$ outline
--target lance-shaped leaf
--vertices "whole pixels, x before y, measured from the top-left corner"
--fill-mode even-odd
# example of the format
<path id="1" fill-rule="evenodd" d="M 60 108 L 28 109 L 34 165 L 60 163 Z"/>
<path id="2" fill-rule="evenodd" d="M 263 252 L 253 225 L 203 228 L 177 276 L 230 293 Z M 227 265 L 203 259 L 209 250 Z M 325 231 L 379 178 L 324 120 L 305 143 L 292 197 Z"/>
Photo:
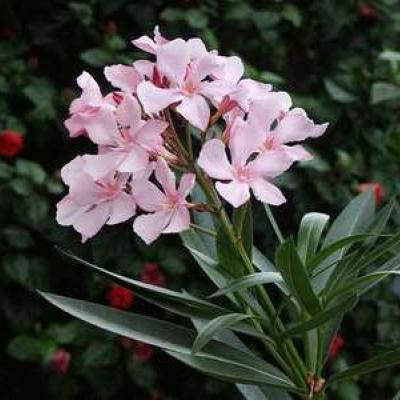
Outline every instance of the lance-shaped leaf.
<path id="1" fill-rule="evenodd" d="M 51 303 L 69 314 L 86 322 L 113 333 L 159 347 L 176 356 L 182 357 L 186 362 L 195 365 L 199 364 L 204 372 L 215 376 L 215 368 L 224 369 L 223 375 L 218 376 L 222 379 L 243 383 L 277 386 L 290 390 L 297 390 L 289 378 L 278 369 L 259 358 L 220 342 L 216 341 L 209 342 L 202 351 L 195 355 L 191 354 L 191 348 L 196 335 L 193 330 L 168 322 L 149 317 L 123 311 L 85 301 L 65 297 L 47 293 L 40 294 Z M 242 375 L 242 379 L 238 375 L 238 370 Z"/>
<path id="2" fill-rule="evenodd" d="M 238 313 L 231 313 L 224 315 L 220 316 L 208 322 L 199 332 L 192 346 L 192 350 L 193 354 L 197 353 L 205 347 L 207 343 L 211 341 L 219 332 L 223 330 L 231 327 L 241 321 L 252 317 L 249 315 Z"/>
<path id="3" fill-rule="evenodd" d="M 344 371 L 338 373 L 334 375 L 330 378 L 328 382 L 328 386 L 334 383 L 352 379 L 359 376 L 383 369 L 387 368 L 400 362 L 400 348 L 389 351 L 371 358 L 371 359 L 355 365 L 351 367 Z"/>
<path id="4" fill-rule="evenodd" d="M 329 230 L 322 245 L 322 249 L 341 239 L 357 234 L 364 233 L 373 219 L 375 210 L 374 197 L 371 191 L 368 191 L 360 194 L 350 202 L 334 221 Z M 333 268 L 327 269 L 322 273 L 318 274 L 317 278 L 313 281 L 313 286 L 318 294 L 324 287 L 335 267 L 334 265 Z M 331 264 L 335 261 L 343 257 L 348 248 L 343 247 L 331 255 L 318 267 L 323 270 L 325 265 Z"/>
<path id="5" fill-rule="evenodd" d="M 225 308 L 213 304 L 209 302 L 195 297 L 187 293 L 177 292 L 161 287 L 149 284 L 126 277 L 104 269 L 86 261 L 69 252 L 59 249 L 60 252 L 75 262 L 79 263 L 104 276 L 124 286 L 132 288 L 137 296 L 151 303 L 176 314 L 191 318 L 197 318 L 210 320 L 222 315 L 233 312 Z M 242 324 L 237 324 L 233 329 L 241 333 L 256 337 L 260 337 L 260 333 L 250 325 L 244 323 Z"/>
<path id="6" fill-rule="evenodd" d="M 330 293 L 329 298 L 333 298 L 339 295 L 345 295 L 345 294 L 358 292 L 358 293 L 362 294 L 380 282 L 384 279 L 390 276 L 400 276 L 400 271 L 396 270 L 386 270 L 371 273 L 357 278 L 345 285 L 341 287 Z M 400 254 L 396 258 L 397 267 L 400 268 Z"/>
<path id="7" fill-rule="evenodd" d="M 314 256 L 316 252 L 323 232 L 329 220 L 329 215 L 321 213 L 313 212 L 305 215 L 302 219 L 300 225 L 297 241 L 297 247 L 299 255 L 304 264 L 308 265 L 307 264 L 310 258 Z"/>
<path id="8" fill-rule="evenodd" d="M 269 283 L 282 283 L 283 279 L 281 273 L 277 272 L 260 272 L 247 275 L 237 279 L 231 282 L 225 287 L 218 290 L 209 297 L 210 298 L 218 297 L 232 293 L 243 289 L 247 289 L 259 285 L 263 285 Z"/>
<path id="9" fill-rule="evenodd" d="M 308 269 L 312 272 L 316 270 L 316 276 L 320 275 L 322 270 L 323 271 L 330 268 L 328 267 L 334 267 L 339 261 L 345 257 L 344 255 L 340 258 L 336 258 L 332 259 L 332 255 L 344 249 L 345 251 L 349 250 L 350 246 L 354 244 L 363 242 L 370 238 L 377 236 L 373 234 L 359 234 L 357 235 L 352 235 L 341 239 L 331 244 L 320 251 L 309 261 L 308 265 Z M 326 262 L 331 259 L 330 263 Z"/>
<path id="10" fill-rule="evenodd" d="M 295 298 L 302 304 L 309 314 L 313 315 L 321 312 L 321 305 L 312 287 L 309 275 L 297 252 L 293 239 L 288 239 L 278 248 L 276 256 L 276 263 L 280 270 L 285 281 L 286 282 Z"/>
<path id="11" fill-rule="evenodd" d="M 289 336 L 300 334 L 319 327 L 323 325 L 329 321 L 335 318 L 339 315 L 347 312 L 353 308 L 357 302 L 358 298 L 356 295 L 354 295 L 344 299 L 337 304 L 328 308 L 321 312 L 315 315 L 311 318 L 305 321 L 295 325 L 286 330 L 286 334 Z"/>

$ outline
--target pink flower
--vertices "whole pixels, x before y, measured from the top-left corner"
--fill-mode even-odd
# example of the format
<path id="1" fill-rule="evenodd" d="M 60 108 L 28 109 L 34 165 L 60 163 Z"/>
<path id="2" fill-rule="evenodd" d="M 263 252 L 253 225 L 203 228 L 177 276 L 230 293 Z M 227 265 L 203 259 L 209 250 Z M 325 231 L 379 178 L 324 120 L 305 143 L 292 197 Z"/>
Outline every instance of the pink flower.
<path id="1" fill-rule="evenodd" d="M 150 162 L 150 158 L 158 153 L 163 141 L 161 135 L 168 126 L 167 122 L 155 119 L 147 120 L 141 119 L 141 109 L 139 103 L 133 96 L 126 94 L 116 110 L 115 115 L 107 112 L 101 114 L 87 125 L 87 132 L 92 141 L 100 146 L 99 154 L 95 155 L 86 155 L 83 157 L 85 161 L 85 171 L 91 175 L 94 179 L 99 179 L 116 170 L 123 173 L 140 173 L 147 169 Z"/>
<path id="2" fill-rule="evenodd" d="M 71 358 L 71 353 L 63 348 L 59 348 L 54 352 L 50 361 L 50 366 L 53 371 L 59 375 L 66 375 L 68 372 L 70 366 Z"/>
<path id="3" fill-rule="evenodd" d="M 140 280 L 146 283 L 158 286 L 165 286 L 165 277 L 163 273 L 161 271 L 158 264 L 149 262 L 144 264 L 143 268 L 140 274 Z"/>
<path id="4" fill-rule="evenodd" d="M 107 111 L 111 113 L 114 108 L 109 99 L 103 98 L 99 87 L 97 83 L 90 74 L 84 71 L 77 79 L 78 86 L 82 89 L 82 93 L 80 97 L 72 101 L 69 111 L 72 116 L 65 121 L 65 125 L 69 132 L 71 137 L 76 137 L 85 133 L 87 123 L 97 118 L 100 111 Z"/>
<path id="5" fill-rule="evenodd" d="M 63 181 L 70 187 L 69 194 L 60 201 L 57 205 L 57 221 L 60 225 L 67 226 L 73 226 L 75 230 L 82 235 L 83 242 L 97 234 L 104 224 L 111 225 L 120 223 L 127 220 L 135 215 L 136 211 L 136 204 L 133 196 L 126 191 L 129 175 L 125 174 L 111 175 L 99 180 L 94 180 L 91 176 L 84 172 L 85 163 L 82 157 L 78 156 L 60 170 Z M 136 182 L 130 182 L 131 185 Z"/>
<path id="6" fill-rule="evenodd" d="M 311 120 L 303 109 L 297 108 L 290 109 L 292 102 L 289 95 L 284 92 L 269 92 L 261 99 L 254 101 L 249 108 L 248 120 L 262 128 L 265 133 L 265 139 L 263 145 L 263 151 L 278 150 L 286 152 L 289 157 L 294 161 L 311 159 L 313 157 L 300 145 L 293 145 L 289 146 L 286 144 L 303 141 L 308 138 L 313 138 L 321 136 L 328 127 L 327 123 L 318 125 Z"/>
<path id="7" fill-rule="evenodd" d="M 232 137 L 229 143 L 230 154 L 232 162 L 230 163 L 227 157 L 225 144 L 220 139 L 212 139 L 204 145 L 199 155 L 198 164 L 209 176 L 220 181 L 216 183 L 216 188 L 220 195 L 234 207 L 239 207 L 250 199 L 250 187 L 256 198 L 263 202 L 274 205 L 279 205 L 285 202 L 285 198 L 279 189 L 267 180 L 281 174 L 290 167 L 292 161 L 283 151 L 277 151 L 260 154 L 251 159 L 253 155 L 257 154 L 264 139 L 264 133 L 258 126 L 249 121 L 237 118 L 232 129 Z"/>
<path id="8" fill-rule="evenodd" d="M 151 114 L 160 112 L 172 104 L 177 103 L 176 111 L 186 119 L 194 126 L 203 131 L 207 128 L 210 117 L 210 109 L 206 99 L 220 99 L 234 89 L 234 84 L 226 80 L 217 79 L 212 81 L 205 79 L 213 73 L 217 73 L 221 67 L 221 60 L 216 56 L 206 52 L 205 56 L 193 58 L 193 44 L 177 38 L 158 48 L 156 67 L 169 82 L 169 87 L 157 87 L 153 82 L 147 81 L 140 83 L 136 92 L 146 112 Z"/>
<path id="9" fill-rule="evenodd" d="M 134 231 L 148 244 L 152 242 L 163 233 L 174 233 L 183 231 L 189 228 L 190 224 L 190 215 L 186 198 L 192 189 L 195 183 L 195 175 L 191 173 L 187 173 L 182 176 L 178 189 L 176 189 L 176 183 L 175 176 L 163 159 L 159 159 L 156 166 L 155 173 L 156 178 L 163 190 L 162 191 L 154 184 L 149 181 L 143 181 L 132 190 L 138 205 L 144 210 L 152 214 L 138 216 L 134 222 L 133 227 Z"/>

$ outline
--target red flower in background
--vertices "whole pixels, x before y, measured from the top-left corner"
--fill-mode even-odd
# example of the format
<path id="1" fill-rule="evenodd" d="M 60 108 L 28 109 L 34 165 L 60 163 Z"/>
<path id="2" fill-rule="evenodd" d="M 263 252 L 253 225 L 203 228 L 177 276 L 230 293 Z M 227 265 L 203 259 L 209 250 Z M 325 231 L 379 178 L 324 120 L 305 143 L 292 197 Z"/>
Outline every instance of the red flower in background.
<path id="1" fill-rule="evenodd" d="M 359 6 L 358 12 L 360 17 L 364 20 L 368 22 L 376 22 L 378 18 L 378 16 L 377 11 L 375 7 L 369 4 L 365 3 L 361 3 Z"/>
<path id="2" fill-rule="evenodd" d="M 133 360 L 136 362 L 140 363 L 144 363 L 148 362 L 153 358 L 154 352 L 154 348 L 153 346 L 146 343 L 140 342 L 136 342 L 133 354 Z"/>
<path id="3" fill-rule="evenodd" d="M 156 390 L 152 392 L 149 397 L 149 400 L 163 400 L 165 398 L 161 391 L 160 390 Z"/>
<path id="4" fill-rule="evenodd" d="M 338 354 L 343 348 L 345 344 L 345 340 L 344 339 L 341 335 L 337 334 L 333 338 L 330 343 L 328 353 L 328 360 L 332 360 L 336 358 Z"/>
<path id="5" fill-rule="evenodd" d="M 375 198 L 376 205 L 379 207 L 381 204 L 385 196 L 386 195 L 385 190 L 381 184 L 377 182 L 368 182 L 360 184 L 356 187 L 358 192 L 373 191 Z"/>
<path id="6" fill-rule="evenodd" d="M 0 156 L 8 158 L 12 158 L 16 156 L 16 155 L 20 153 L 24 146 L 24 139 L 23 135 L 19 132 L 8 129 L 0 132 Z"/>
<path id="7" fill-rule="evenodd" d="M 165 286 L 165 276 L 160 269 L 158 264 L 154 263 L 145 263 L 141 272 L 140 278 L 143 282 L 157 286 Z"/>
<path id="8" fill-rule="evenodd" d="M 127 337 L 120 337 L 118 340 L 118 341 L 122 348 L 125 348 L 123 349 L 127 350 L 131 349 L 134 345 L 134 340 Z"/>
<path id="9" fill-rule="evenodd" d="M 133 292 L 123 287 L 117 285 L 113 285 L 109 290 L 107 294 L 107 298 L 109 305 L 116 308 L 123 309 L 129 309 L 134 302 L 135 297 Z"/>
<path id="10" fill-rule="evenodd" d="M 118 27 L 115 21 L 109 20 L 104 25 L 104 32 L 107 34 L 111 35 L 115 35 L 118 31 Z"/>
<path id="11" fill-rule="evenodd" d="M 51 368 L 56 374 L 61 375 L 66 375 L 68 372 L 71 360 L 71 353 L 61 347 L 54 352 L 50 361 L 50 366 Z"/>

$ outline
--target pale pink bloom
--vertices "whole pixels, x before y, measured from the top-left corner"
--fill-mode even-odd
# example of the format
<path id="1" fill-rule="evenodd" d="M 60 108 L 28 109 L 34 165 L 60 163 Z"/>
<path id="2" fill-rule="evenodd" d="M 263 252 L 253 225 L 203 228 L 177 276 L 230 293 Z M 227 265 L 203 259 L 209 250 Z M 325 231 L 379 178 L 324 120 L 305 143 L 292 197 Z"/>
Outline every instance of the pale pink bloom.
<path id="1" fill-rule="evenodd" d="M 151 39 L 148 35 L 144 35 L 132 41 L 132 44 L 138 48 L 142 50 L 151 54 L 156 54 L 157 49 L 168 42 L 168 40 L 162 36 L 159 30 L 159 28 L 157 25 L 154 29 L 154 39 Z"/>
<path id="2" fill-rule="evenodd" d="M 309 118 L 304 110 L 300 108 L 296 108 L 290 109 L 292 103 L 288 94 L 284 92 L 270 92 L 261 99 L 254 101 L 250 107 L 248 115 L 248 119 L 263 129 L 265 133 L 265 138 L 262 149 L 267 151 L 272 150 L 280 150 L 284 151 L 291 157 L 293 161 L 302 160 L 308 160 L 313 157 L 300 145 L 294 145 L 288 146 L 288 144 L 303 141 L 308 138 L 313 138 L 321 136 L 328 127 L 328 123 L 320 124 L 316 124 Z"/>
<path id="3" fill-rule="evenodd" d="M 65 125 L 69 132 L 71 137 L 76 137 L 86 132 L 86 124 L 96 118 L 99 112 L 103 110 L 107 110 L 111 113 L 114 107 L 108 98 L 104 98 L 97 83 L 90 74 L 85 71 L 77 78 L 78 86 L 82 89 L 82 93 L 80 97 L 72 101 L 69 110 L 71 116 L 65 121 Z"/>
<path id="4" fill-rule="evenodd" d="M 183 39 L 175 39 L 157 49 L 157 58 L 156 67 L 169 82 L 169 88 L 158 87 L 153 83 L 149 81 L 144 82 L 139 85 L 137 90 L 138 96 L 146 112 L 152 114 L 160 112 L 172 104 L 177 103 L 176 111 L 186 119 L 194 126 L 203 131 L 207 128 L 210 117 L 210 108 L 206 99 L 221 99 L 234 89 L 234 84 L 226 80 L 204 80 L 220 68 L 221 61 L 209 52 L 203 57 L 192 59 L 191 54 L 191 47 Z"/>
<path id="5" fill-rule="evenodd" d="M 83 242 L 97 234 L 104 224 L 111 225 L 117 224 L 127 220 L 135 215 L 136 211 L 136 204 L 133 196 L 126 191 L 129 174 L 112 174 L 100 180 L 95 180 L 89 175 L 84 172 L 85 163 L 82 157 L 78 156 L 61 169 L 62 180 L 69 186 L 69 194 L 62 199 L 57 205 L 57 212 L 56 219 L 59 224 L 65 226 L 71 226 L 82 235 Z M 152 171 L 148 170 L 141 179 L 145 179 Z M 130 181 L 129 184 L 134 185 L 136 181 Z"/>
<path id="6" fill-rule="evenodd" d="M 133 96 L 126 94 L 117 108 L 115 114 L 111 114 L 107 112 L 103 112 L 86 127 L 88 134 L 92 141 L 100 146 L 99 154 L 95 155 L 85 155 L 85 171 L 91 175 L 94 179 L 99 179 L 115 170 L 119 172 L 140 173 L 148 167 L 151 157 L 156 155 L 161 151 L 163 140 L 161 135 L 168 126 L 167 122 L 155 119 L 145 120 L 141 119 L 141 109 L 139 103 Z"/>
<path id="7" fill-rule="evenodd" d="M 175 176 L 163 159 L 158 159 L 155 171 L 155 176 L 164 191 L 162 191 L 153 183 L 147 180 L 142 182 L 134 188 L 133 192 L 138 206 L 143 210 L 152 213 L 139 216 L 135 219 L 133 226 L 134 231 L 148 244 L 151 243 L 163 233 L 175 233 L 183 231 L 189 228 L 190 224 L 190 215 L 186 198 L 192 189 L 195 183 L 195 175 L 191 173 L 187 173 L 182 176 L 178 189 L 176 187 L 176 181 Z"/>
<path id="8" fill-rule="evenodd" d="M 238 118 L 232 128 L 232 135 L 229 145 L 231 163 L 228 159 L 225 145 L 220 139 L 212 139 L 204 145 L 199 155 L 198 164 L 209 176 L 221 182 L 216 182 L 216 189 L 223 198 L 236 208 L 247 202 L 250 197 L 250 187 L 258 200 L 273 205 L 279 205 L 285 202 L 285 198 L 279 189 L 268 180 L 280 175 L 290 167 L 292 160 L 282 151 L 270 152 L 256 155 L 265 137 L 264 132 L 251 122 Z"/>
<path id="9" fill-rule="evenodd" d="M 143 74 L 136 69 L 134 65 L 126 65 L 118 64 L 116 65 L 106 66 L 104 69 L 104 74 L 106 78 L 114 87 L 118 88 L 127 93 L 131 94 L 136 93 L 137 88 L 138 84 L 144 80 Z"/>

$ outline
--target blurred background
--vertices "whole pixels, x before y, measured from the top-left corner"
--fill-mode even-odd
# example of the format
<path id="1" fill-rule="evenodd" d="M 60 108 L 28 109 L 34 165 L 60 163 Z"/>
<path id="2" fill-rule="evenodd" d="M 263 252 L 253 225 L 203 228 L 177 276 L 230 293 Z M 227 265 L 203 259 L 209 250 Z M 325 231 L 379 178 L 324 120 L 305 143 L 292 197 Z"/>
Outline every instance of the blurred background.
<path id="1" fill-rule="evenodd" d="M 64 192 L 59 176 L 59 168 L 77 154 L 91 149 L 85 139 L 69 140 L 63 125 L 69 103 L 78 93 L 74 80 L 83 69 L 92 73 L 106 89 L 101 67 L 111 63 L 130 63 L 140 55 L 129 41 L 143 34 L 150 34 L 157 23 L 165 37 L 200 35 L 210 48 L 218 48 L 222 54 L 239 54 L 246 63 L 246 75 L 270 83 L 293 94 L 295 106 L 305 107 L 318 122 L 329 121 L 331 125 L 324 137 L 310 144 L 315 156 L 313 161 L 299 165 L 279 181 L 289 201 L 275 213 L 285 233 L 295 231 L 303 212 L 320 211 L 335 215 L 357 191 L 373 188 L 378 207 L 400 191 L 400 2 L 396 0 L 321 0 L 317 1 L 209 0 L 166 1 L 160 0 L 0 0 L 0 391 L 2 399 L 22 400 L 28 396 L 43 399 L 122 399 L 155 400 L 240 399 L 234 387 L 196 374 L 148 345 L 113 336 L 71 319 L 49 306 L 35 294 L 35 288 L 100 302 L 111 306 L 171 318 L 136 298 L 134 294 L 69 263 L 54 250 L 54 245 L 62 246 L 100 265 L 150 283 L 204 294 L 211 290 L 176 238 L 164 238 L 148 248 L 133 235 L 129 225 L 109 228 L 85 245 L 81 245 L 77 234 L 55 224 L 55 204 Z M 400 340 L 399 284 L 388 282 L 364 299 L 346 320 L 343 329 L 332 344 L 329 369 L 338 370 Z M 400 388 L 400 367 L 394 367 L 361 379 L 358 386 L 351 382 L 335 388 L 330 398 L 344 400 L 389 400 Z M 256 209 L 256 234 L 260 249 L 271 255 L 276 243 L 262 210 Z M 391 229 L 399 229 L 400 207 L 396 204 Z"/>

